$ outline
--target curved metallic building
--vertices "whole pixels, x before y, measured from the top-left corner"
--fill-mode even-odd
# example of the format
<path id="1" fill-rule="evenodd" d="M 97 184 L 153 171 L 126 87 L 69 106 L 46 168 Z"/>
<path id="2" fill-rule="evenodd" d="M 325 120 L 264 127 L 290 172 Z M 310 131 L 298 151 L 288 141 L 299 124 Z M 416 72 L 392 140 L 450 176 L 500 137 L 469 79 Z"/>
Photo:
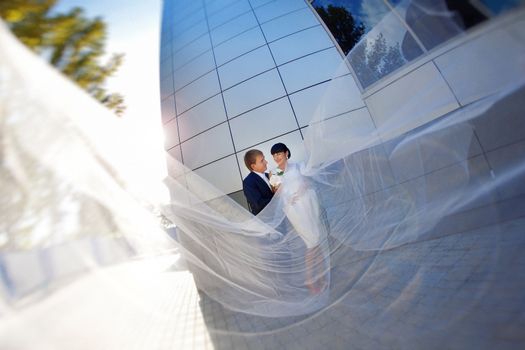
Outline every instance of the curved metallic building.
<path id="1" fill-rule="evenodd" d="M 242 160 L 245 151 L 253 147 L 263 150 L 272 164 L 269 149 L 274 142 L 284 142 L 293 150 L 295 160 L 303 158 L 305 150 L 302 143 L 307 126 L 328 84 L 335 78 L 344 80 L 337 99 L 324 113 L 335 116 L 333 123 L 336 128 L 351 128 L 356 125 L 373 130 L 384 123 L 395 123 L 395 109 L 413 96 L 421 86 L 431 81 L 436 82 L 431 96 L 422 97 L 421 104 L 434 104 L 433 113 L 418 114 L 414 128 L 490 94 L 502 84 L 523 73 L 523 69 L 512 59 L 525 51 L 523 31 L 525 16 L 519 1 L 448 1 L 436 2 L 425 0 L 353 1 L 257 0 L 182 0 L 164 2 L 160 61 L 162 120 L 165 132 L 167 152 L 236 200 L 243 204 L 242 179 L 247 173 Z M 365 33 L 377 43 L 381 41 L 393 58 L 380 69 L 363 65 L 364 60 L 351 56 L 369 52 L 374 47 L 369 40 L 360 41 L 363 50 L 354 50 L 349 57 L 350 64 L 345 64 L 343 59 L 354 43 L 348 43 L 348 35 L 340 34 L 329 17 L 329 5 L 334 5 L 353 16 L 354 40 Z M 523 142 L 519 133 L 509 135 L 498 123 L 492 126 L 486 140 L 480 130 L 477 148 L 482 153 L 494 150 L 502 151 L 501 145 Z M 433 11 L 422 13 L 419 4 L 429 9 L 442 3 L 458 14 L 467 31 L 458 31 L 441 23 L 439 17 L 431 18 Z M 438 35 L 429 35 L 424 23 L 432 23 L 441 29 Z M 388 35 L 375 37 L 374 30 L 388 25 Z"/>
<path id="2" fill-rule="evenodd" d="M 274 142 L 283 141 L 291 147 L 294 159 L 305 157 L 303 138 L 328 86 L 338 86 L 330 94 L 330 103 L 322 105 L 327 127 L 346 135 L 346 130 L 383 131 L 385 125 L 400 125 L 384 144 L 372 147 L 378 159 L 361 184 L 367 201 L 388 201 L 389 185 L 421 193 L 430 203 L 445 191 L 453 191 L 458 172 L 468 172 L 469 183 L 481 192 L 465 206 L 456 207 L 433 227 L 421 226 L 426 239 L 377 253 L 344 248 L 339 255 L 344 264 L 331 265 L 332 280 L 346 278 L 348 270 L 355 276 L 351 291 L 318 314 L 284 328 L 281 319 L 255 318 L 229 311 L 202 294 L 203 314 L 213 314 L 211 325 L 222 332 L 211 332 L 215 344 L 234 344 L 227 348 L 433 349 L 452 348 L 523 348 L 524 272 L 525 179 L 522 172 L 525 149 L 525 125 L 523 116 L 525 88 L 498 101 L 496 105 L 463 125 L 473 135 L 461 156 L 439 151 L 439 144 L 450 150 L 461 135 L 452 130 L 435 134 L 395 154 L 396 143 L 411 131 L 491 95 L 514 83 L 523 83 L 525 48 L 525 1 L 507 0 L 361 0 L 348 1 L 262 0 L 181 0 L 164 2 L 161 54 L 162 110 L 167 152 L 243 204 L 242 179 L 246 173 L 242 159 L 245 150 L 255 147 L 267 152 Z M 193 239 L 180 235 L 183 246 L 208 266 L 220 266 L 213 256 Z M 385 287 L 377 287 L 375 270 L 391 277 Z M 491 182 L 504 184 L 487 194 L 482 192 Z M 409 172 L 395 161 L 398 156 L 407 160 Z M 196 279 L 196 286 L 208 285 L 213 282 Z M 347 23 L 336 22 L 338 16 L 349 19 Z M 211 243 L 216 252 L 223 248 Z M 226 324 L 219 317 L 229 317 Z"/>

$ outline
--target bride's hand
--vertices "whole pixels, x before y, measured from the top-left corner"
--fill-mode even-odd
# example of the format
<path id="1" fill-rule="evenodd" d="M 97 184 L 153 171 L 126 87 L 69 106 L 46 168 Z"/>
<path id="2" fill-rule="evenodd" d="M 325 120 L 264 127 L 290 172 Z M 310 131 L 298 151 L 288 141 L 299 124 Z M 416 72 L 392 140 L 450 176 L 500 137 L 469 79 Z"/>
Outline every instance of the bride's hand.
<path id="1" fill-rule="evenodd" d="M 289 205 L 293 205 L 297 202 L 301 195 L 300 192 L 297 192 L 293 194 L 289 200 Z"/>

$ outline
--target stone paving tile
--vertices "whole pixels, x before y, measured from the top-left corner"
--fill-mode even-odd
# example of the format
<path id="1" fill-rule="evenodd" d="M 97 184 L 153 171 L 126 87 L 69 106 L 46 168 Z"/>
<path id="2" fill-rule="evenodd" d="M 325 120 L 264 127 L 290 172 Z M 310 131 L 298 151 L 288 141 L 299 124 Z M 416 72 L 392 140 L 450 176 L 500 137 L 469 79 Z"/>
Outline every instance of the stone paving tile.
<path id="1" fill-rule="evenodd" d="M 504 222 L 496 229 L 489 226 L 466 232 L 406 245 L 381 252 L 357 252 L 347 247 L 339 249 L 333 260 L 332 281 L 347 281 L 345 286 L 332 289 L 330 307 L 312 315 L 281 318 L 266 318 L 231 311 L 197 290 L 190 272 L 173 269 L 174 255 L 134 261 L 96 271 L 60 289 L 39 302 L 22 308 L 3 318 L 0 324 L 0 349 L 242 349 L 462 349 L 523 348 L 525 344 L 525 316 L 525 282 L 524 235 L 525 219 Z"/>
<path id="2" fill-rule="evenodd" d="M 176 257 L 167 256 L 146 260 L 136 261 L 96 271 L 64 287 L 37 304 L 29 305 L 2 319 L 0 326 L 0 349 L 171 349 L 214 349 L 199 307 L 199 296 L 190 273 L 186 271 L 170 271 Z"/>
<path id="3" fill-rule="evenodd" d="M 445 236 L 436 241 L 421 242 L 378 254 L 369 254 L 351 262 L 352 271 L 335 270 L 332 275 L 351 280 L 359 275 L 360 265 L 367 268 L 368 275 L 363 278 L 329 308 L 310 319 L 287 320 L 288 325 L 281 330 L 272 325 L 271 321 L 253 317 L 249 324 L 260 333 L 265 326 L 273 331 L 257 336 L 264 343 L 277 348 L 296 349 L 320 348 L 335 349 L 411 349 L 472 348 L 489 349 L 494 347 L 525 344 L 525 337 L 509 330 L 514 339 L 505 339 L 500 335 L 501 329 L 520 329 L 525 323 L 519 316 L 525 308 L 525 298 L 519 290 L 525 287 L 525 272 L 520 264 L 509 263 L 521 259 L 525 239 L 522 230 L 525 224 L 523 218 L 521 223 L 510 222 L 500 225 L 508 241 L 513 243 L 502 248 L 500 237 L 493 234 L 494 227 L 485 227 L 459 235 Z M 390 268 L 392 278 L 386 286 L 376 288 L 374 278 L 375 268 L 383 269 Z M 208 324 L 213 339 L 228 337 L 227 333 L 212 334 L 216 325 Z M 344 267 L 344 256 L 355 256 L 348 249 L 339 260 Z M 238 325 L 226 325 L 227 330 L 235 332 Z M 243 319 L 248 322 L 249 316 Z M 499 295 L 501 299 L 493 297 Z"/>

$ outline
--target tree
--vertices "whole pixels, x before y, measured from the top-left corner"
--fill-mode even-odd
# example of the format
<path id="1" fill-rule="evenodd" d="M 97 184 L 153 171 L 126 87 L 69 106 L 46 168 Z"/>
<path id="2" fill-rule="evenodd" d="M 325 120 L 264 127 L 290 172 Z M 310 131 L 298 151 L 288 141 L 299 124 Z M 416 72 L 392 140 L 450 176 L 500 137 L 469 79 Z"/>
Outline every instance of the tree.
<path id="1" fill-rule="evenodd" d="M 392 45 L 388 45 L 383 33 L 379 33 L 373 41 L 368 38 L 361 41 L 352 51 L 348 57 L 349 61 L 353 68 L 363 87 L 365 88 L 395 70 L 404 65 L 406 61 L 401 54 L 399 43 Z"/>
<path id="2" fill-rule="evenodd" d="M 382 33 L 379 33 L 375 39 L 366 38 L 361 40 L 366 30 L 366 28 L 363 23 L 357 23 L 351 12 L 348 11 L 345 7 L 329 5 L 326 8 L 322 6 L 315 6 L 314 8 L 330 30 L 341 48 L 346 55 L 362 85 L 365 88 L 400 67 L 406 63 L 406 59 L 402 56 L 399 43 L 392 45 L 388 45 L 386 40 Z"/>
<path id="3" fill-rule="evenodd" d="M 329 5 L 325 8 L 322 6 L 316 6 L 315 9 L 326 25 L 330 30 L 336 40 L 346 56 L 359 40 L 365 31 L 365 27 L 362 23 L 358 24 L 350 12 L 344 7 Z"/>
<path id="4" fill-rule="evenodd" d="M 117 93 L 108 93 L 104 86 L 106 79 L 117 71 L 123 61 L 123 54 L 113 54 L 105 64 L 100 64 L 100 59 L 105 53 L 104 48 L 106 37 L 106 24 L 98 17 L 91 19 L 87 18 L 81 8 L 75 8 L 64 14 L 53 14 L 51 11 L 57 0 L 1 0 L 0 5 L 0 16 L 4 19 L 11 30 L 23 43 L 46 59 L 59 70 L 74 81 L 100 102 L 120 116 L 125 109 L 123 96 Z"/>

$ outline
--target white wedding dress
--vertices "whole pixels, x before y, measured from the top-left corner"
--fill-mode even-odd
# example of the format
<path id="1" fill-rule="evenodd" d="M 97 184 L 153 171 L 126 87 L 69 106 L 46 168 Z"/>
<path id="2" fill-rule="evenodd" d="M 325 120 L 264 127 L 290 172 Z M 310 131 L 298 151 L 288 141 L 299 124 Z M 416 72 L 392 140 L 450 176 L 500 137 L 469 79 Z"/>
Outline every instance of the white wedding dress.
<path id="1" fill-rule="evenodd" d="M 24 48 L 0 24 L 0 83 L 7 88 L 0 89 L 0 244 L 0 279 L 4 268 L 15 277 L 11 294 L 0 289 L 0 333 L 26 337 L 33 310 L 38 312 L 41 299 L 69 307 L 87 300 L 65 300 L 59 291 L 76 266 L 90 268 L 119 261 L 173 254 L 174 245 L 183 253 L 200 291 L 229 310 L 261 317 L 265 321 L 249 337 L 284 334 L 294 340 L 304 337 L 306 321 L 352 338 L 357 347 L 412 348 L 401 341 L 414 339 L 418 347 L 435 347 L 436 340 L 452 334 L 457 347 L 501 347 L 511 341 L 523 343 L 523 288 L 525 284 L 522 253 L 525 249 L 523 214 L 525 168 L 522 114 L 525 89 L 523 75 L 503 76 L 495 63 L 490 74 L 503 77 L 490 94 L 413 130 L 421 115 L 442 115 L 442 105 L 427 104 L 418 97 L 392 105 L 403 118 L 379 125 L 374 133 L 360 123 L 362 108 L 351 119 L 344 114 L 335 119 L 327 113 L 338 99 L 346 78 L 331 80 L 305 134 L 306 166 L 290 163 L 283 177 L 282 188 L 262 212 L 254 217 L 241 205 L 172 157 L 168 161 L 172 176 L 164 181 L 171 195 L 168 204 L 139 192 L 135 177 L 150 168 L 134 152 L 138 138 L 127 137 L 121 123 L 80 90 Z M 490 139 L 496 128 L 509 133 L 513 146 L 498 154 L 500 145 L 493 144 L 493 153 L 482 154 L 478 138 Z M 314 294 L 307 289 L 305 251 L 319 252 L 312 280 L 325 282 L 326 292 Z M 497 32 L 516 42 L 515 62 L 525 62 L 525 50 L 519 32 L 510 27 Z M 177 224 L 176 242 L 161 231 L 151 208 L 159 209 L 165 219 Z M 61 249 L 53 263 L 54 271 L 42 271 L 39 259 L 53 249 Z M 421 96 L 433 96 L 441 80 L 429 79 L 418 88 Z M 36 294 L 47 295 L 19 309 L 12 302 Z M 147 310 L 171 320 L 172 307 Z M 129 286 L 105 278 L 120 296 Z M 229 318 L 243 328 L 251 318 Z M 144 305 L 123 294 L 130 307 Z M 453 73 L 455 62 L 450 61 L 448 70 Z M 148 189 L 155 188 L 155 181 L 148 181 Z M 342 122 L 355 123 L 342 129 Z M 399 135 L 404 128 L 413 131 Z"/>
<path id="2" fill-rule="evenodd" d="M 285 173 L 284 172 L 281 188 L 281 199 L 283 202 L 283 210 L 296 232 L 302 239 L 305 243 L 306 247 L 310 249 L 317 246 L 326 238 L 327 230 L 321 219 L 321 210 L 318 197 L 314 189 L 308 185 L 308 179 L 301 174 L 301 165 L 294 163 L 288 163 Z"/>

